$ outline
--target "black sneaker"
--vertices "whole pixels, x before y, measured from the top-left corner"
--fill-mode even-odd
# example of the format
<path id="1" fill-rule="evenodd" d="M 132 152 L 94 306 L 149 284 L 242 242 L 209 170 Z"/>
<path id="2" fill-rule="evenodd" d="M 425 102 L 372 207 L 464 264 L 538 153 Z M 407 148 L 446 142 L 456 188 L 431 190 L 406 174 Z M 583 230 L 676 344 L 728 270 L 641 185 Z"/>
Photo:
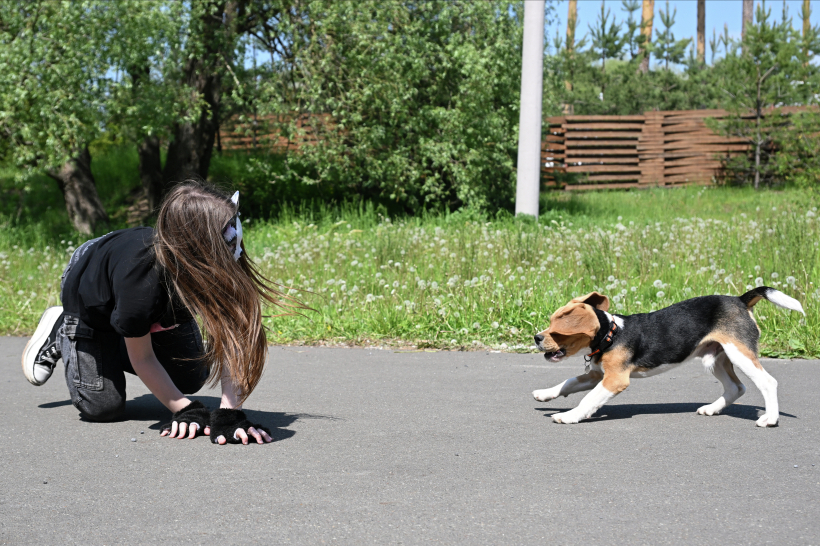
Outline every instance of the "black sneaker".
<path id="1" fill-rule="evenodd" d="M 63 309 L 60 305 L 46 309 L 41 318 L 34 334 L 25 349 L 22 358 L 22 367 L 26 379 L 35 386 L 39 386 L 45 383 L 50 377 L 57 362 L 61 357 L 59 342 L 59 333 L 63 320 Z"/>

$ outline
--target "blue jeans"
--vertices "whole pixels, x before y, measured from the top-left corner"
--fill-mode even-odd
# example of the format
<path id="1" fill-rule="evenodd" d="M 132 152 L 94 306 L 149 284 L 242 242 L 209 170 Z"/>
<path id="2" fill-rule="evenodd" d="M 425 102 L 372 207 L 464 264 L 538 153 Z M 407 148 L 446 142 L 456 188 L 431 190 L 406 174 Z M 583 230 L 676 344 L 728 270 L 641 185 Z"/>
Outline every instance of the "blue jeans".
<path id="1" fill-rule="evenodd" d="M 77 317 L 66 314 L 58 333 L 61 354 L 65 367 L 65 377 L 72 401 L 84 418 L 94 421 L 110 421 L 120 418 L 125 411 L 126 389 L 125 372 L 136 375 L 128 356 L 124 337 L 114 332 L 101 331 L 92 329 Z M 194 394 L 205 384 L 209 375 L 209 369 L 204 358 L 205 351 L 199 328 L 194 319 L 173 329 L 151 334 L 152 347 L 159 362 L 169 375 L 175 386 L 184 394 Z M 66 301 L 62 290 L 65 280 L 79 256 L 99 239 L 94 239 L 83 244 L 74 253 L 61 279 L 61 300 Z"/>

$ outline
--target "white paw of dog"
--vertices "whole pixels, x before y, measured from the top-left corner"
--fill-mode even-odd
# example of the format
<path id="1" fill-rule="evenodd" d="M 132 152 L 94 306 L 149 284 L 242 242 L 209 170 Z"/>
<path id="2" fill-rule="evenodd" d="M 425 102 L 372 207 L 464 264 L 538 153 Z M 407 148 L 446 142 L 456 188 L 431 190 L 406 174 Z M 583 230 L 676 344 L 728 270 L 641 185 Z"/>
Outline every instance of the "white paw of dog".
<path id="1" fill-rule="evenodd" d="M 566 424 L 575 424 L 581 421 L 584 417 L 581 413 L 573 411 L 568 411 L 568 412 L 553 414 L 552 418 L 555 423 Z"/>
<path id="2" fill-rule="evenodd" d="M 718 415 L 724 409 L 724 405 L 716 402 L 711 404 L 705 405 L 697 409 L 697 414 L 709 416 Z"/>
<path id="3" fill-rule="evenodd" d="M 778 422 L 779 416 L 769 416 L 768 414 L 764 414 L 763 416 L 759 418 L 756 422 L 756 426 L 761 427 L 772 427 L 777 426 Z"/>
<path id="4" fill-rule="evenodd" d="M 554 391 L 556 390 L 551 388 L 549 389 L 534 390 L 532 394 L 535 400 L 542 402 L 546 402 L 554 399 L 558 397 L 558 394 Z"/>

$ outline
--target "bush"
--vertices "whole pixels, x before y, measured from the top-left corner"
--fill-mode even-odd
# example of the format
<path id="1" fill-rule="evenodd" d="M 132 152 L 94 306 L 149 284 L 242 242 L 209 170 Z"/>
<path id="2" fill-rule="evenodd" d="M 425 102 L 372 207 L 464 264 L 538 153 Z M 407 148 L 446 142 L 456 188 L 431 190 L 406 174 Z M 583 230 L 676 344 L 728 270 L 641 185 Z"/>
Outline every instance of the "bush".
<path id="1" fill-rule="evenodd" d="M 286 85 L 278 80 L 269 81 L 265 103 L 268 113 L 288 113 L 294 104 L 301 105 L 301 113 L 330 114 L 330 122 L 317 121 L 307 128 L 288 127 L 289 134 L 315 138 L 315 143 L 286 158 L 283 180 L 296 180 L 315 186 L 314 192 L 386 199 L 410 211 L 432 203 L 449 208 L 464 206 L 492 209 L 513 207 L 522 29 L 519 5 L 462 1 L 433 1 L 411 4 L 403 2 L 315 0 L 305 3 L 304 12 L 281 24 L 293 45 L 289 63 L 293 80 Z"/>

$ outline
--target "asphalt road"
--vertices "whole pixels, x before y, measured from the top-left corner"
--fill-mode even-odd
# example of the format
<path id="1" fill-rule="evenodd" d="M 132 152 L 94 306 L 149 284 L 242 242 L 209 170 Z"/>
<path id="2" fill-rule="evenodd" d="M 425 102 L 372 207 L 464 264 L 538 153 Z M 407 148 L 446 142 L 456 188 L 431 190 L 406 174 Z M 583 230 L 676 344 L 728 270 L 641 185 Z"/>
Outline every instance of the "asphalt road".
<path id="1" fill-rule="evenodd" d="M 60 365 L 49 383 L 37 388 L 26 383 L 18 362 L 26 339 L 0 337 L 0 544 L 505 544 L 613 545 L 636 544 L 820 544 L 820 425 L 818 361 L 763 361 L 780 385 L 781 420 L 779 428 L 757 429 L 753 423 L 762 412 L 762 396 L 747 380 L 748 393 L 719 417 L 698 416 L 695 409 L 718 398 L 722 387 L 695 364 L 655 377 L 636 381 L 591 421 L 576 425 L 553 424 L 549 415 L 576 406 L 582 393 L 543 404 L 533 401 L 531 391 L 558 383 L 584 369 L 579 357 L 554 366 L 537 355 L 275 347 L 262 381 L 246 405 L 250 418 L 274 428 L 276 442 L 265 446 L 213 446 L 208 439 L 176 440 L 159 437 L 158 428 L 170 415 L 133 376 L 129 378 L 126 420 L 104 424 L 83 422 L 69 400 Z M 214 407 L 218 402 L 217 390 L 194 397 Z"/>

